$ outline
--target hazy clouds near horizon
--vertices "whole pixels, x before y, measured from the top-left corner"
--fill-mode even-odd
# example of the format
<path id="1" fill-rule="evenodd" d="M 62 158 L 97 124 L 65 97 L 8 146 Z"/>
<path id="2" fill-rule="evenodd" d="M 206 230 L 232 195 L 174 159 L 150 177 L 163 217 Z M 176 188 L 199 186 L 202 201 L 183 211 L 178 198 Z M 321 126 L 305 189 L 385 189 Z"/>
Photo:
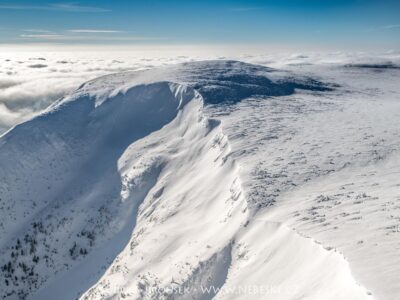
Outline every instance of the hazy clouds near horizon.
<path id="1" fill-rule="evenodd" d="M 177 58 L 172 61 L 168 58 L 141 59 L 137 57 L 120 59 L 113 58 L 108 55 L 81 55 L 72 53 L 47 53 L 43 54 L 33 53 L 20 53 L 16 54 L 8 53 L 0 54 L 0 134 L 17 124 L 31 118 L 42 111 L 56 100 L 77 88 L 84 82 L 106 74 L 153 67 L 162 64 L 186 60 L 190 58 L 184 57 Z"/>
<path id="2" fill-rule="evenodd" d="M 161 65 L 201 59 L 239 59 L 244 61 L 262 64 L 274 67 L 281 67 L 304 63 L 308 64 L 321 62 L 325 63 L 336 62 L 347 62 L 360 57 L 366 58 L 365 54 L 331 53 L 320 54 L 314 53 L 303 54 L 257 55 L 246 54 L 228 57 L 209 54 L 186 56 L 170 54 L 162 56 L 150 56 L 128 53 L 120 54 L 116 52 L 107 53 L 52 52 L 31 52 L 17 53 L 7 52 L 0 54 L 0 135 L 13 126 L 29 119 L 41 112 L 52 103 L 59 98 L 79 87 L 84 82 L 106 74 L 148 68 Z"/>

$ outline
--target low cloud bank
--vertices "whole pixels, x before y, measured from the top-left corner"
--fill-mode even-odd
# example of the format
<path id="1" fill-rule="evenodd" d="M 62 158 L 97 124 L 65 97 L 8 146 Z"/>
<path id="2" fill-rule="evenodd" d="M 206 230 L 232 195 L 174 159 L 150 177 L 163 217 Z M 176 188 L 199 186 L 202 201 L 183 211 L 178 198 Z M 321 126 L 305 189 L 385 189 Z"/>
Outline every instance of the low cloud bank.
<path id="1" fill-rule="evenodd" d="M 0 135 L 16 124 L 27 120 L 40 113 L 54 101 L 77 88 L 84 82 L 106 74 L 149 68 L 165 64 L 170 64 L 194 60 L 213 59 L 235 59 L 277 68 L 289 68 L 301 65 L 324 64 L 342 64 L 358 62 L 385 61 L 400 61 L 400 52 L 390 52 L 379 54 L 333 52 L 329 53 L 290 53 L 268 54 L 239 54 L 224 56 L 211 52 L 204 54 L 180 55 L 174 50 L 159 56 L 159 51 L 148 52 L 102 52 L 96 53 L 72 51 L 68 52 L 37 52 L 10 52 L 0 53 Z"/>
<path id="2" fill-rule="evenodd" d="M 175 59 L 167 58 L 161 58 L 143 59 L 127 56 L 116 59 L 114 55 L 105 53 L 91 56 L 87 54 L 81 55 L 75 52 L 63 53 L 6 53 L 0 54 L 0 135 L 16 124 L 27 120 L 38 114 L 56 100 L 77 88 L 84 82 L 103 75 L 119 72 L 148 68 L 162 64 L 184 61 L 188 59 L 183 57 Z"/>

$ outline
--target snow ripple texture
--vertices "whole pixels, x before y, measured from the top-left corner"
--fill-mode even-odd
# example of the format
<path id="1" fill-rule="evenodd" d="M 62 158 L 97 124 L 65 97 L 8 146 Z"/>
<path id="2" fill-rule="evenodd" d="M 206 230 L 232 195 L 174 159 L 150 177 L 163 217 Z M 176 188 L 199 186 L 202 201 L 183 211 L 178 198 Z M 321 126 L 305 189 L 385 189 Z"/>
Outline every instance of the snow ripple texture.
<path id="1" fill-rule="evenodd" d="M 290 73 L 233 61 L 191 63 L 140 72 L 109 75 L 84 84 L 76 92 L 52 105 L 44 114 L 14 128 L 0 138 L 0 207 L 2 215 L 0 226 L 1 294 L 6 299 L 250 299 L 368 299 L 374 296 L 353 277 L 348 262 L 340 251 L 326 247 L 297 228 L 297 222 L 289 222 L 277 204 L 281 190 L 291 184 L 270 173 L 254 168 L 254 153 L 269 140 L 275 141 L 281 137 L 271 137 L 260 143 L 251 139 L 239 139 L 245 127 L 238 128 L 232 117 L 238 112 L 241 122 L 247 119 L 240 112 L 255 108 L 253 104 L 263 100 L 270 105 L 282 99 L 282 105 L 301 110 L 306 109 L 305 105 L 284 100 L 300 91 L 311 98 L 326 92 L 330 96 L 340 85 L 323 83 L 306 76 L 294 76 Z M 273 121 L 268 126 L 276 126 L 275 134 L 288 135 L 292 129 Z M 301 181 L 293 166 L 291 180 Z M 331 107 L 327 102 L 318 108 Z M 262 175 L 259 181 L 251 180 Z"/>

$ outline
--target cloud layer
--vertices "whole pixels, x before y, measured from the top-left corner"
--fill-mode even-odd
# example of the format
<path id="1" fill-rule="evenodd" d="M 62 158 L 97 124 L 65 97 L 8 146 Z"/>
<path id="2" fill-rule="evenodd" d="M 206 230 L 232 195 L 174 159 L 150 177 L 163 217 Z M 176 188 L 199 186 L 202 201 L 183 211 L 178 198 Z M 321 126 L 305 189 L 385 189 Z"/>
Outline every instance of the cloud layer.
<path id="1" fill-rule="evenodd" d="M 46 53 L 30 52 L 32 53 L 0 53 L 0 135 L 13 126 L 38 114 L 56 100 L 80 86 L 83 82 L 106 74 L 148 68 L 163 64 L 189 60 L 189 57 L 172 58 L 168 57 L 138 58 L 134 55 L 127 54 L 121 55 L 117 54 L 101 53 L 91 54 L 87 52 L 82 54 L 76 52 Z"/>
<path id="2" fill-rule="evenodd" d="M 295 68 L 300 65 L 327 64 L 343 64 L 353 62 L 371 62 L 379 58 L 376 54 L 372 55 L 364 53 L 297 53 L 261 54 L 246 54 L 238 53 L 226 55 L 215 49 L 203 49 L 197 46 L 184 52 L 179 48 L 173 48 L 161 51 L 158 47 L 139 51 L 103 52 L 78 51 L 60 52 L 18 52 L 8 51 L 0 54 L 0 135 L 13 126 L 29 119 L 38 114 L 56 100 L 80 86 L 85 81 L 107 74 L 149 68 L 161 65 L 194 60 L 211 59 L 235 59 L 277 68 Z M 378 62 L 396 61 L 400 63 L 400 56 L 398 52 L 384 54 Z"/>
<path id="3" fill-rule="evenodd" d="M 92 13 L 96 13 L 109 12 L 112 10 L 99 7 L 86 6 L 82 6 L 77 4 L 69 3 L 57 3 L 59 4 L 37 5 L 21 5 L 1 4 L 0 9 L 17 10 L 37 10 L 58 11 L 71 12 Z"/>

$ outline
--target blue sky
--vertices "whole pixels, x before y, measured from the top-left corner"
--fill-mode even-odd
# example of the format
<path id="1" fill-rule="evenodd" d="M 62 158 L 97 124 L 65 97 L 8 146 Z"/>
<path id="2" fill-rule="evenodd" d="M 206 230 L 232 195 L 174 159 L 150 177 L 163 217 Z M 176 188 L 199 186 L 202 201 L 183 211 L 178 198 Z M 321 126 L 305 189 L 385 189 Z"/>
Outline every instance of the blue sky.
<path id="1" fill-rule="evenodd" d="M 12 44 L 35 43 L 80 44 L 264 44 L 285 44 L 294 45 L 299 44 L 359 47 L 381 46 L 391 48 L 400 46 L 400 1 L 394 0 L 295 0 L 235 1 L 146 0 L 90 1 L 69 2 L 55 1 L 8 1 L 0 0 L 0 43 Z"/>

